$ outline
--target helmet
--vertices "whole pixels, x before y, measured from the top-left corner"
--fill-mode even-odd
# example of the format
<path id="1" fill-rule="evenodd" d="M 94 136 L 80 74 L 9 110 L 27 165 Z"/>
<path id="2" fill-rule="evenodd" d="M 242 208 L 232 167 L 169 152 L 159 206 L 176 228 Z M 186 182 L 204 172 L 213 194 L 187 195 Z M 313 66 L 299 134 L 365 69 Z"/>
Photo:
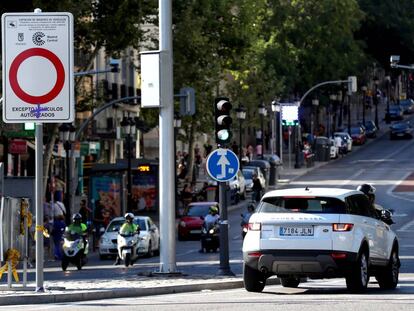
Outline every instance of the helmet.
<path id="1" fill-rule="evenodd" d="M 124 217 L 125 217 L 126 220 L 133 220 L 134 218 L 134 214 L 132 213 L 126 213 Z"/>
<path id="2" fill-rule="evenodd" d="M 370 196 L 375 195 L 376 188 L 369 184 L 362 184 L 357 187 L 357 190 L 363 192 L 365 195 Z"/>
<path id="3" fill-rule="evenodd" d="M 249 204 L 247 208 L 249 210 L 247 211 L 254 212 L 255 208 L 254 204 Z"/>
<path id="4" fill-rule="evenodd" d="M 375 192 L 376 188 L 369 184 L 363 184 L 359 186 L 358 185 L 357 190 L 363 192 L 373 204 L 374 200 L 375 202 Z"/>
<path id="5" fill-rule="evenodd" d="M 75 213 L 74 215 L 73 213 L 72 219 L 74 222 L 77 221 L 81 221 L 82 217 L 81 214 L 77 213 Z"/>
<path id="6" fill-rule="evenodd" d="M 215 206 L 210 206 L 209 211 L 213 214 L 217 214 L 218 212 L 218 208 Z"/>

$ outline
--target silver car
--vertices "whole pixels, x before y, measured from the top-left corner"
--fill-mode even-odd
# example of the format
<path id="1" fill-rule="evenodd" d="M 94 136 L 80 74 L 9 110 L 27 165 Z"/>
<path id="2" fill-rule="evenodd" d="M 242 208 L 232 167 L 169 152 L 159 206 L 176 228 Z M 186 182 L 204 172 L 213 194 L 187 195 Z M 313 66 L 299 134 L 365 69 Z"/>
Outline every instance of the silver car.
<path id="1" fill-rule="evenodd" d="M 140 240 L 138 246 L 138 255 L 145 255 L 151 257 L 159 253 L 160 241 L 159 231 L 157 227 L 150 217 L 146 216 L 134 216 L 134 223 L 140 226 Z M 113 257 L 117 255 L 117 237 L 119 229 L 125 221 L 125 217 L 115 217 L 109 224 L 99 241 L 99 255 L 101 260 L 107 257 Z"/>

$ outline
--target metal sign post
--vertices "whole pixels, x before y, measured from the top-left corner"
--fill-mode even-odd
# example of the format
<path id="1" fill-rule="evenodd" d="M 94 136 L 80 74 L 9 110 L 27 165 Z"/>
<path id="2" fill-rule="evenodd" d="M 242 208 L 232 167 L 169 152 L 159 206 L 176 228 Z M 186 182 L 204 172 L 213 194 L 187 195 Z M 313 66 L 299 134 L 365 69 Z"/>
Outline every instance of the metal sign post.
<path id="1" fill-rule="evenodd" d="M 215 180 L 219 182 L 220 224 L 220 267 L 217 275 L 234 275 L 230 268 L 229 261 L 228 225 L 229 227 L 227 211 L 227 181 L 228 181 L 235 177 L 240 167 L 239 159 L 233 151 L 226 149 L 218 149 L 209 154 L 206 165 L 208 174 Z"/>
<path id="2" fill-rule="evenodd" d="M 40 9 L 35 9 L 34 13 L 6 13 L 2 14 L 3 98 L 3 120 L 7 123 L 14 123 L 35 122 L 35 142 L 36 146 L 35 163 L 36 239 L 36 291 L 42 292 L 44 279 L 43 270 L 44 266 L 43 229 L 43 123 L 73 122 L 75 110 L 74 106 L 73 51 L 73 17 L 71 13 L 64 12 L 58 13 L 42 13 Z"/>

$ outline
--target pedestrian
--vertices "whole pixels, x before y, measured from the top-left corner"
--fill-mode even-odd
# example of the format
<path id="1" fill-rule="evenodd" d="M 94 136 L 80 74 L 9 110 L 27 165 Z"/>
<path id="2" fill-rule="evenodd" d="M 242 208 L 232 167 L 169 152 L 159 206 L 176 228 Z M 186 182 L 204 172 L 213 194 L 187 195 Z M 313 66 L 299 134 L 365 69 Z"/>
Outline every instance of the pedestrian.
<path id="1" fill-rule="evenodd" d="M 61 247 L 63 234 L 65 230 L 66 225 L 64 219 L 65 219 L 63 215 L 58 215 L 60 216 L 55 217 L 53 224 L 52 235 L 54 247 L 54 256 L 55 260 L 62 260 L 62 251 Z"/>
<path id="2" fill-rule="evenodd" d="M 80 203 L 79 213 L 82 217 L 82 221 L 83 223 L 87 223 L 90 219 L 90 214 L 92 211 L 92 210 L 88 208 L 87 204 L 87 200 L 86 199 L 82 199 Z"/>
<path id="3" fill-rule="evenodd" d="M 66 209 L 64 204 L 60 200 L 60 194 L 57 192 L 55 192 L 54 195 L 54 201 L 50 201 L 52 214 L 53 215 L 53 219 L 55 219 L 58 217 L 62 217 L 62 215 L 64 220 L 66 216 Z"/>
<path id="4" fill-rule="evenodd" d="M 256 173 L 255 175 L 254 173 L 253 178 L 253 184 L 252 188 L 253 194 L 253 200 L 257 202 L 259 202 L 261 197 L 261 192 L 263 188 L 259 179 Z"/>

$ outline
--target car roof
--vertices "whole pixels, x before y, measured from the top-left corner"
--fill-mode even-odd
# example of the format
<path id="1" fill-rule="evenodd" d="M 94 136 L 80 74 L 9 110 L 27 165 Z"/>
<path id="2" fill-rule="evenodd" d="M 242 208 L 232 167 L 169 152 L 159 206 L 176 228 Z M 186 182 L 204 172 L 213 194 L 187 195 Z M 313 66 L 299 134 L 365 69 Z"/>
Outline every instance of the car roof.
<path id="1" fill-rule="evenodd" d="M 147 216 L 134 216 L 134 220 L 138 219 L 142 219 L 144 220 L 150 218 Z M 112 219 L 111 222 L 114 221 L 123 221 L 126 219 L 123 217 L 116 217 Z"/>
<path id="2" fill-rule="evenodd" d="M 218 205 L 218 202 L 210 201 L 212 202 L 208 201 L 203 201 L 205 202 L 193 202 L 188 205 L 193 206 L 197 206 L 212 205 Z"/>
<path id="3" fill-rule="evenodd" d="M 335 188 L 311 188 L 305 187 L 307 188 L 293 188 L 277 190 L 271 191 L 265 194 L 263 198 L 269 197 L 282 196 L 315 196 L 328 197 L 337 198 L 343 200 L 347 197 L 351 195 L 358 194 L 362 194 L 362 192 L 355 190 L 351 189 Z"/>

